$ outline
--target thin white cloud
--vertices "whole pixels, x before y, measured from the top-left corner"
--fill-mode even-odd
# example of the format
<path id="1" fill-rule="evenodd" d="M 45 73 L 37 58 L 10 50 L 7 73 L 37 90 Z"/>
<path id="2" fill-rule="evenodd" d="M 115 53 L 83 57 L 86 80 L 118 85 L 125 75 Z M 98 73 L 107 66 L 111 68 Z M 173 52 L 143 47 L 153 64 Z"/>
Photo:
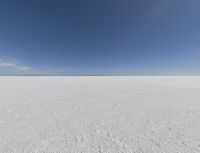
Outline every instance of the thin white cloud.
<path id="1" fill-rule="evenodd" d="M 24 75 L 29 74 L 33 71 L 32 70 L 30 67 L 14 63 L 14 62 L 7 61 L 2 59 L 0 59 L 0 75 Z"/>
<path id="2" fill-rule="evenodd" d="M 5 60 L 0 58 L 0 76 L 3 75 L 65 75 L 67 71 L 68 72 L 71 72 L 72 68 L 60 68 L 54 67 L 44 68 L 37 70 L 25 65 L 17 64 L 16 62 L 8 60 Z"/>
<path id="3" fill-rule="evenodd" d="M 0 60 L 0 67 L 7 67 L 16 69 L 25 71 L 30 70 L 30 67 L 18 65 L 13 63 L 1 62 Z"/>

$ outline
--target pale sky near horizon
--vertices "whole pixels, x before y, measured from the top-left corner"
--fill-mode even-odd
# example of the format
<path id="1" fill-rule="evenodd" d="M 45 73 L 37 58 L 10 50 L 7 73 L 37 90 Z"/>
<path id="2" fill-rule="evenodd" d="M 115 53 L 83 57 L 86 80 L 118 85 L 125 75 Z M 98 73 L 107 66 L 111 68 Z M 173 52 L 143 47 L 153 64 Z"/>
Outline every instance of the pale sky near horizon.
<path id="1" fill-rule="evenodd" d="M 0 5 L 0 75 L 200 75 L 200 1 L 198 0 L 83 0 L 1 0 Z"/>

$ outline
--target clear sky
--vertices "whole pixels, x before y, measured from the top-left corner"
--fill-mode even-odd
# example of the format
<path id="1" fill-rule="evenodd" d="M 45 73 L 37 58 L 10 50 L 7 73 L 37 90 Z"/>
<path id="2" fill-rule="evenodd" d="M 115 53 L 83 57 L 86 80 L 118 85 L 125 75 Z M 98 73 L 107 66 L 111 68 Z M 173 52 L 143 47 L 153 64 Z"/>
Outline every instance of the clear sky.
<path id="1" fill-rule="evenodd" d="M 0 75 L 99 75 L 196 75 L 200 74 L 200 0 L 0 0 Z"/>

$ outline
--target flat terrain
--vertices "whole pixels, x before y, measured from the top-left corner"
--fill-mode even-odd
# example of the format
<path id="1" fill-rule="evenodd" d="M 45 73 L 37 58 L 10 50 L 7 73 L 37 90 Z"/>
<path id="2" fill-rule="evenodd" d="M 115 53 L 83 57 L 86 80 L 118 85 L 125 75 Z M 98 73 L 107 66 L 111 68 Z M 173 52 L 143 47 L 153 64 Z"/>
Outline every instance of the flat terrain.
<path id="1" fill-rule="evenodd" d="M 200 77 L 141 77 L 136 77 L 0 77 L 0 153 L 200 153 Z"/>

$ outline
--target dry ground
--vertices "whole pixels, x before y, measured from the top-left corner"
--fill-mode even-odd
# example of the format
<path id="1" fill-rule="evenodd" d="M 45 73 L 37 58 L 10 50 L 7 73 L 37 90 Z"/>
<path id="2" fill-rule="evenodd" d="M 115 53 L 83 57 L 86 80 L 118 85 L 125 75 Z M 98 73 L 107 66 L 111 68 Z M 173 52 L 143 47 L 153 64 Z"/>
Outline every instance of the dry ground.
<path id="1" fill-rule="evenodd" d="M 3 153 L 200 153 L 200 77 L 141 77 L 136 77 L 0 77 L 0 152 Z"/>

